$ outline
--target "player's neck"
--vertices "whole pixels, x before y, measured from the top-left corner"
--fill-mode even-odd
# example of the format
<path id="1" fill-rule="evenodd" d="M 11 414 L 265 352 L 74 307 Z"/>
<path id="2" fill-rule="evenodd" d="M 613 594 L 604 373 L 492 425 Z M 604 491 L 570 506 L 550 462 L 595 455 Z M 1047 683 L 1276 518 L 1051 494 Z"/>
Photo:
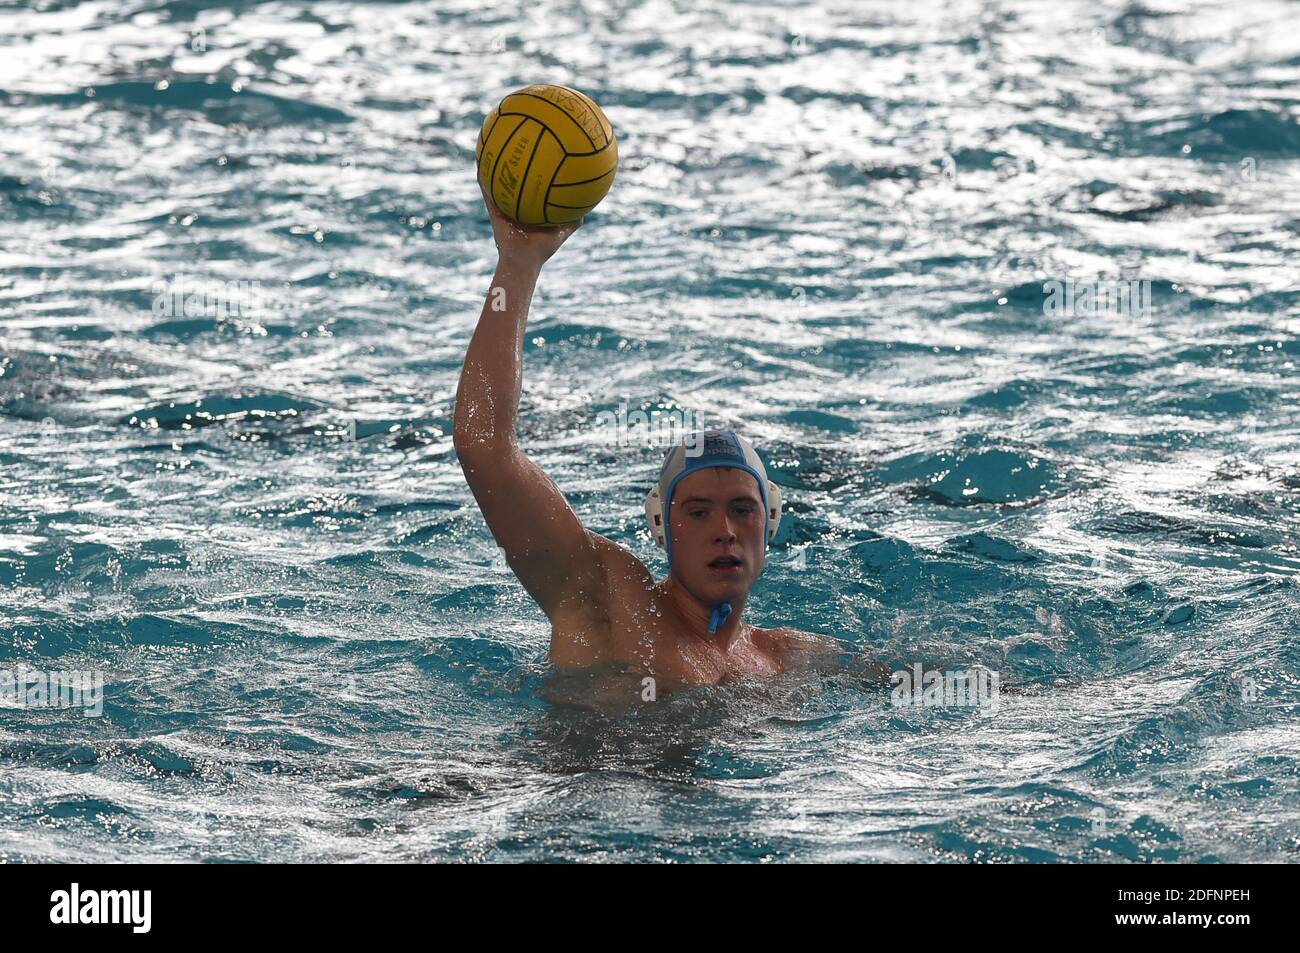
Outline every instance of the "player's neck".
<path id="1" fill-rule="evenodd" d="M 747 597 L 743 596 L 731 601 L 731 612 L 713 634 L 708 633 L 715 606 L 697 600 L 681 583 L 672 572 L 659 586 L 675 611 L 683 628 L 692 635 L 710 642 L 726 650 L 749 628 L 743 622 L 743 613 Z"/>

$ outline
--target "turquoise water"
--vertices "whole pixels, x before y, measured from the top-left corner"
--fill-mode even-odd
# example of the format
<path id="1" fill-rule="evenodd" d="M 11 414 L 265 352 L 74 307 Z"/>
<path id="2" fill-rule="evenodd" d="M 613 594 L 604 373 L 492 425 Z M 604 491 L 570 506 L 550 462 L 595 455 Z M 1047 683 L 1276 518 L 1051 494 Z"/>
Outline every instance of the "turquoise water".
<path id="1" fill-rule="evenodd" d="M 1300 35 L 1295 4 L 1264 2 L 1147 6 L 1095 2 L 783 5 L 630 3 L 196 3 L 105 0 L 0 8 L 0 669 L 101 671 L 103 716 L 0 700 L 0 858 L 11 860 L 765 860 L 1114 861 L 1295 860 L 1300 853 L 1298 570 L 1300 566 Z M 548 625 L 498 559 L 456 463 L 449 433 L 456 376 L 494 261 L 472 171 L 477 125 L 504 92 L 539 80 L 573 84 L 604 105 L 620 137 L 621 171 L 609 198 L 545 270 L 528 337 L 520 437 L 588 524 L 664 571 L 639 514 L 661 454 L 643 441 L 610 440 L 596 416 L 626 406 L 737 427 L 761 447 L 789 502 L 751 618 L 830 633 L 895 665 L 988 666 L 1005 687 L 995 709 L 895 707 L 888 689 L 844 671 L 686 691 L 618 714 L 561 703 L 544 665 Z M 1136 281 L 1150 308 L 1052 311 L 1045 282 Z M 236 283 L 188 313 L 166 303 L 184 284 Z"/>

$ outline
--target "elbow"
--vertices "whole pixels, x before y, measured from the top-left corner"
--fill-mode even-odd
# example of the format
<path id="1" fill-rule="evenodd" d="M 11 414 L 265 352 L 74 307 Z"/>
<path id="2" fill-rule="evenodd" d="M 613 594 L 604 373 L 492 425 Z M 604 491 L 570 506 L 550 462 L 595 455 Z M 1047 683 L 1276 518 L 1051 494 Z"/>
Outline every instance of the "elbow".
<path id="1" fill-rule="evenodd" d="M 457 425 L 453 431 L 453 446 L 463 469 L 475 467 L 481 463 L 487 463 L 510 456 L 514 451 L 513 434 L 508 437 L 492 432 L 485 433 Z"/>
<path id="2" fill-rule="evenodd" d="M 453 444 L 455 451 L 463 466 L 476 461 L 493 461 L 512 455 L 516 449 L 516 436 L 512 423 L 503 427 L 484 406 L 458 400 L 453 417 Z"/>

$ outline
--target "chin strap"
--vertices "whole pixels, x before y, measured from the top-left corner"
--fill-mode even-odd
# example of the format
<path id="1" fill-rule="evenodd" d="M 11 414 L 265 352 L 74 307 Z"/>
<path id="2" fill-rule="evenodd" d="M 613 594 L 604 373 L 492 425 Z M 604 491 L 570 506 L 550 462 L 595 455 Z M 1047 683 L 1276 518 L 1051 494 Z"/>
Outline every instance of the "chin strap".
<path id="1" fill-rule="evenodd" d="M 718 628 L 725 623 L 732 611 L 732 607 L 730 603 L 724 602 L 714 608 L 710 617 L 708 632 L 711 635 L 715 634 Z"/>

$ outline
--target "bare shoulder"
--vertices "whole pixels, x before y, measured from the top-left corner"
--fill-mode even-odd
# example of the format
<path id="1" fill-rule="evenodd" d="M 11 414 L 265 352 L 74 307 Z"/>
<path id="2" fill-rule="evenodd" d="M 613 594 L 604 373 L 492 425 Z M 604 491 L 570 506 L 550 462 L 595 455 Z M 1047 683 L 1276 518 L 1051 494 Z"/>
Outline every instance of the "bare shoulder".
<path id="1" fill-rule="evenodd" d="M 816 633 L 810 633 L 790 627 L 784 627 L 768 629 L 762 629 L 755 627 L 754 632 L 756 639 L 766 639 L 772 647 L 780 647 L 797 648 L 801 647 L 812 648 L 824 647 L 831 648 L 838 648 L 839 644 L 837 640 L 832 637 Z"/>
<path id="2" fill-rule="evenodd" d="M 825 673 L 843 673 L 859 678 L 865 687 L 877 687 L 889 683 L 890 668 L 883 660 L 859 646 L 823 634 L 809 633 L 789 627 L 754 631 L 754 641 L 760 648 L 777 658 L 783 670 L 812 669 Z"/>
<path id="3" fill-rule="evenodd" d="M 607 588 L 612 589 L 616 586 L 628 582 L 641 583 L 647 581 L 654 582 L 653 576 L 643 562 L 626 547 L 596 533 L 588 531 L 589 536 L 595 548 L 606 579 Z"/>
<path id="4" fill-rule="evenodd" d="M 621 662 L 626 646 L 621 644 L 621 634 L 627 627 L 618 623 L 629 594 L 637 586 L 643 590 L 654 581 L 643 563 L 627 548 L 590 530 L 584 530 L 593 555 L 594 571 L 583 587 L 557 605 L 550 616 L 552 625 L 550 661 L 559 668 L 576 669 Z"/>
<path id="5" fill-rule="evenodd" d="M 589 596 L 588 618 L 592 627 L 600 633 L 600 640 L 612 659 L 626 663 L 636 652 L 636 647 L 648 624 L 655 616 L 650 613 L 656 583 L 652 573 L 638 557 L 626 547 L 594 532 L 587 531 L 601 571 L 598 590 Z"/>
<path id="6" fill-rule="evenodd" d="M 624 618 L 627 611 L 647 607 L 651 599 L 650 593 L 656 584 L 654 576 L 642 561 L 626 547 L 596 533 L 588 531 L 600 569 L 600 591 L 591 598 L 598 603 L 601 617 L 611 623 L 620 618 Z M 614 626 L 614 636 L 628 628 L 624 626 Z"/>
<path id="7" fill-rule="evenodd" d="M 753 629 L 753 638 L 758 647 L 779 659 L 783 667 L 800 667 L 838 658 L 844 649 L 839 640 L 827 635 L 806 632 L 790 627 L 769 629 Z"/>

